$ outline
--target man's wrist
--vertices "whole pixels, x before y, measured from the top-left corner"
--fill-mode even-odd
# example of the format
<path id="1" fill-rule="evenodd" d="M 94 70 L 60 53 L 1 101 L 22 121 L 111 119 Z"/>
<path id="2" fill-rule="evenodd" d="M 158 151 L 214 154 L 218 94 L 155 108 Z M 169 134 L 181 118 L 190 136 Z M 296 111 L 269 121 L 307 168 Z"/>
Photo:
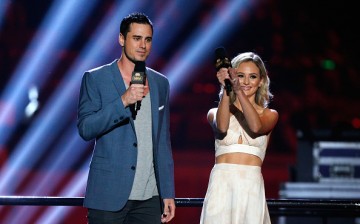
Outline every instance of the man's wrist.
<path id="1" fill-rule="evenodd" d="M 123 94 L 121 97 L 122 102 L 124 106 L 125 109 L 128 105 L 124 98 L 125 98 Z"/>

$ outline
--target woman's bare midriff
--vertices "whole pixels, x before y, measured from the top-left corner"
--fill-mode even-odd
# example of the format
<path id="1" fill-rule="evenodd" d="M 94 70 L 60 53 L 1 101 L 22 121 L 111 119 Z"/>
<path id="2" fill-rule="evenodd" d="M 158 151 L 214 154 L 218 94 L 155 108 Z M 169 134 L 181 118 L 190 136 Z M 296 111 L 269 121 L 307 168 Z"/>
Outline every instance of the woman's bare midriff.
<path id="1" fill-rule="evenodd" d="M 254 155 L 248 154 L 246 153 L 237 152 L 233 153 L 228 153 L 217 156 L 215 160 L 217 164 L 220 163 L 224 163 L 237 164 L 244 165 L 261 166 L 262 164 L 262 162 L 260 158 Z"/>

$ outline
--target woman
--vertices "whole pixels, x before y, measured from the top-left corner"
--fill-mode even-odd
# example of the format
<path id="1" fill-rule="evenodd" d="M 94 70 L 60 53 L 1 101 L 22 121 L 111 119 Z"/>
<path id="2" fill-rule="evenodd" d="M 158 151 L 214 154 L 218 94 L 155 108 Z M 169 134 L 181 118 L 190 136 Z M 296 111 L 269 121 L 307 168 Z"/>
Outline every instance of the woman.
<path id="1" fill-rule="evenodd" d="M 270 135 L 278 120 L 278 112 L 267 107 L 272 95 L 269 90 L 270 83 L 264 63 L 258 55 L 251 52 L 247 52 L 238 55 L 231 62 L 233 68 L 221 68 L 216 74 L 221 86 L 219 107 L 210 109 L 207 117 L 215 135 L 215 164 L 211 172 L 208 186 L 202 210 L 200 224 L 237 224 L 244 223 L 248 224 L 271 223 L 265 196 L 264 184 L 261 169 Z M 228 95 L 224 90 L 225 79 L 231 78 L 232 90 Z"/>

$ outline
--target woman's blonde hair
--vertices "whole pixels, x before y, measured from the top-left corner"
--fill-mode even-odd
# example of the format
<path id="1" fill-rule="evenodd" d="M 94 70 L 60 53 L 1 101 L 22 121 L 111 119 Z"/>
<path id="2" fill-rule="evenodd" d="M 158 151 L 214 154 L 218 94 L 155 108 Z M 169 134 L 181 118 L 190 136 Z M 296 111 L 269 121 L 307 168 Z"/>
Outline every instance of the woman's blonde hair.
<path id="1" fill-rule="evenodd" d="M 263 81 L 263 84 L 259 87 L 256 93 L 255 99 L 255 103 L 265 108 L 267 107 L 270 101 L 273 97 L 273 94 L 271 93 L 269 88 L 270 84 L 270 79 L 269 79 L 267 71 L 263 62 L 259 55 L 256 54 L 252 52 L 244 52 L 246 53 L 241 53 L 232 59 L 231 63 L 233 68 L 237 68 L 241 63 L 250 61 L 254 63 L 259 69 L 260 73 L 260 79 L 264 80 Z M 235 102 L 236 98 L 235 92 L 231 91 L 230 94 L 230 100 L 231 104 Z M 220 98 L 221 98 L 224 91 L 225 90 L 222 86 L 219 94 Z"/>

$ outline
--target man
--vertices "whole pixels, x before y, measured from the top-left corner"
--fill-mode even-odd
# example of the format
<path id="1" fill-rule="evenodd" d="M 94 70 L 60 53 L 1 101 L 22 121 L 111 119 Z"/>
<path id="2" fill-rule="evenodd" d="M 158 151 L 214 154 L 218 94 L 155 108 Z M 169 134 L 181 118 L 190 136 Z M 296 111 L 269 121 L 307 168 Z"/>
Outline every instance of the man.
<path id="1" fill-rule="evenodd" d="M 80 136 L 87 141 L 95 139 L 95 143 L 89 173 L 84 202 L 84 207 L 88 208 L 88 223 L 134 223 L 149 224 L 169 222 L 175 216 L 174 167 L 171 149 L 169 125 L 170 114 L 169 109 L 169 83 L 166 77 L 151 69 L 146 67 L 146 84 L 132 84 L 131 80 L 135 65 L 138 61 L 145 62 L 152 48 L 153 25 L 149 18 L 143 13 L 132 13 L 123 19 L 120 26 L 119 43 L 123 49 L 120 59 L 113 62 L 85 72 L 82 81 L 78 109 L 78 120 L 77 124 Z M 141 108 L 134 114 L 134 106 L 141 101 Z"/>

